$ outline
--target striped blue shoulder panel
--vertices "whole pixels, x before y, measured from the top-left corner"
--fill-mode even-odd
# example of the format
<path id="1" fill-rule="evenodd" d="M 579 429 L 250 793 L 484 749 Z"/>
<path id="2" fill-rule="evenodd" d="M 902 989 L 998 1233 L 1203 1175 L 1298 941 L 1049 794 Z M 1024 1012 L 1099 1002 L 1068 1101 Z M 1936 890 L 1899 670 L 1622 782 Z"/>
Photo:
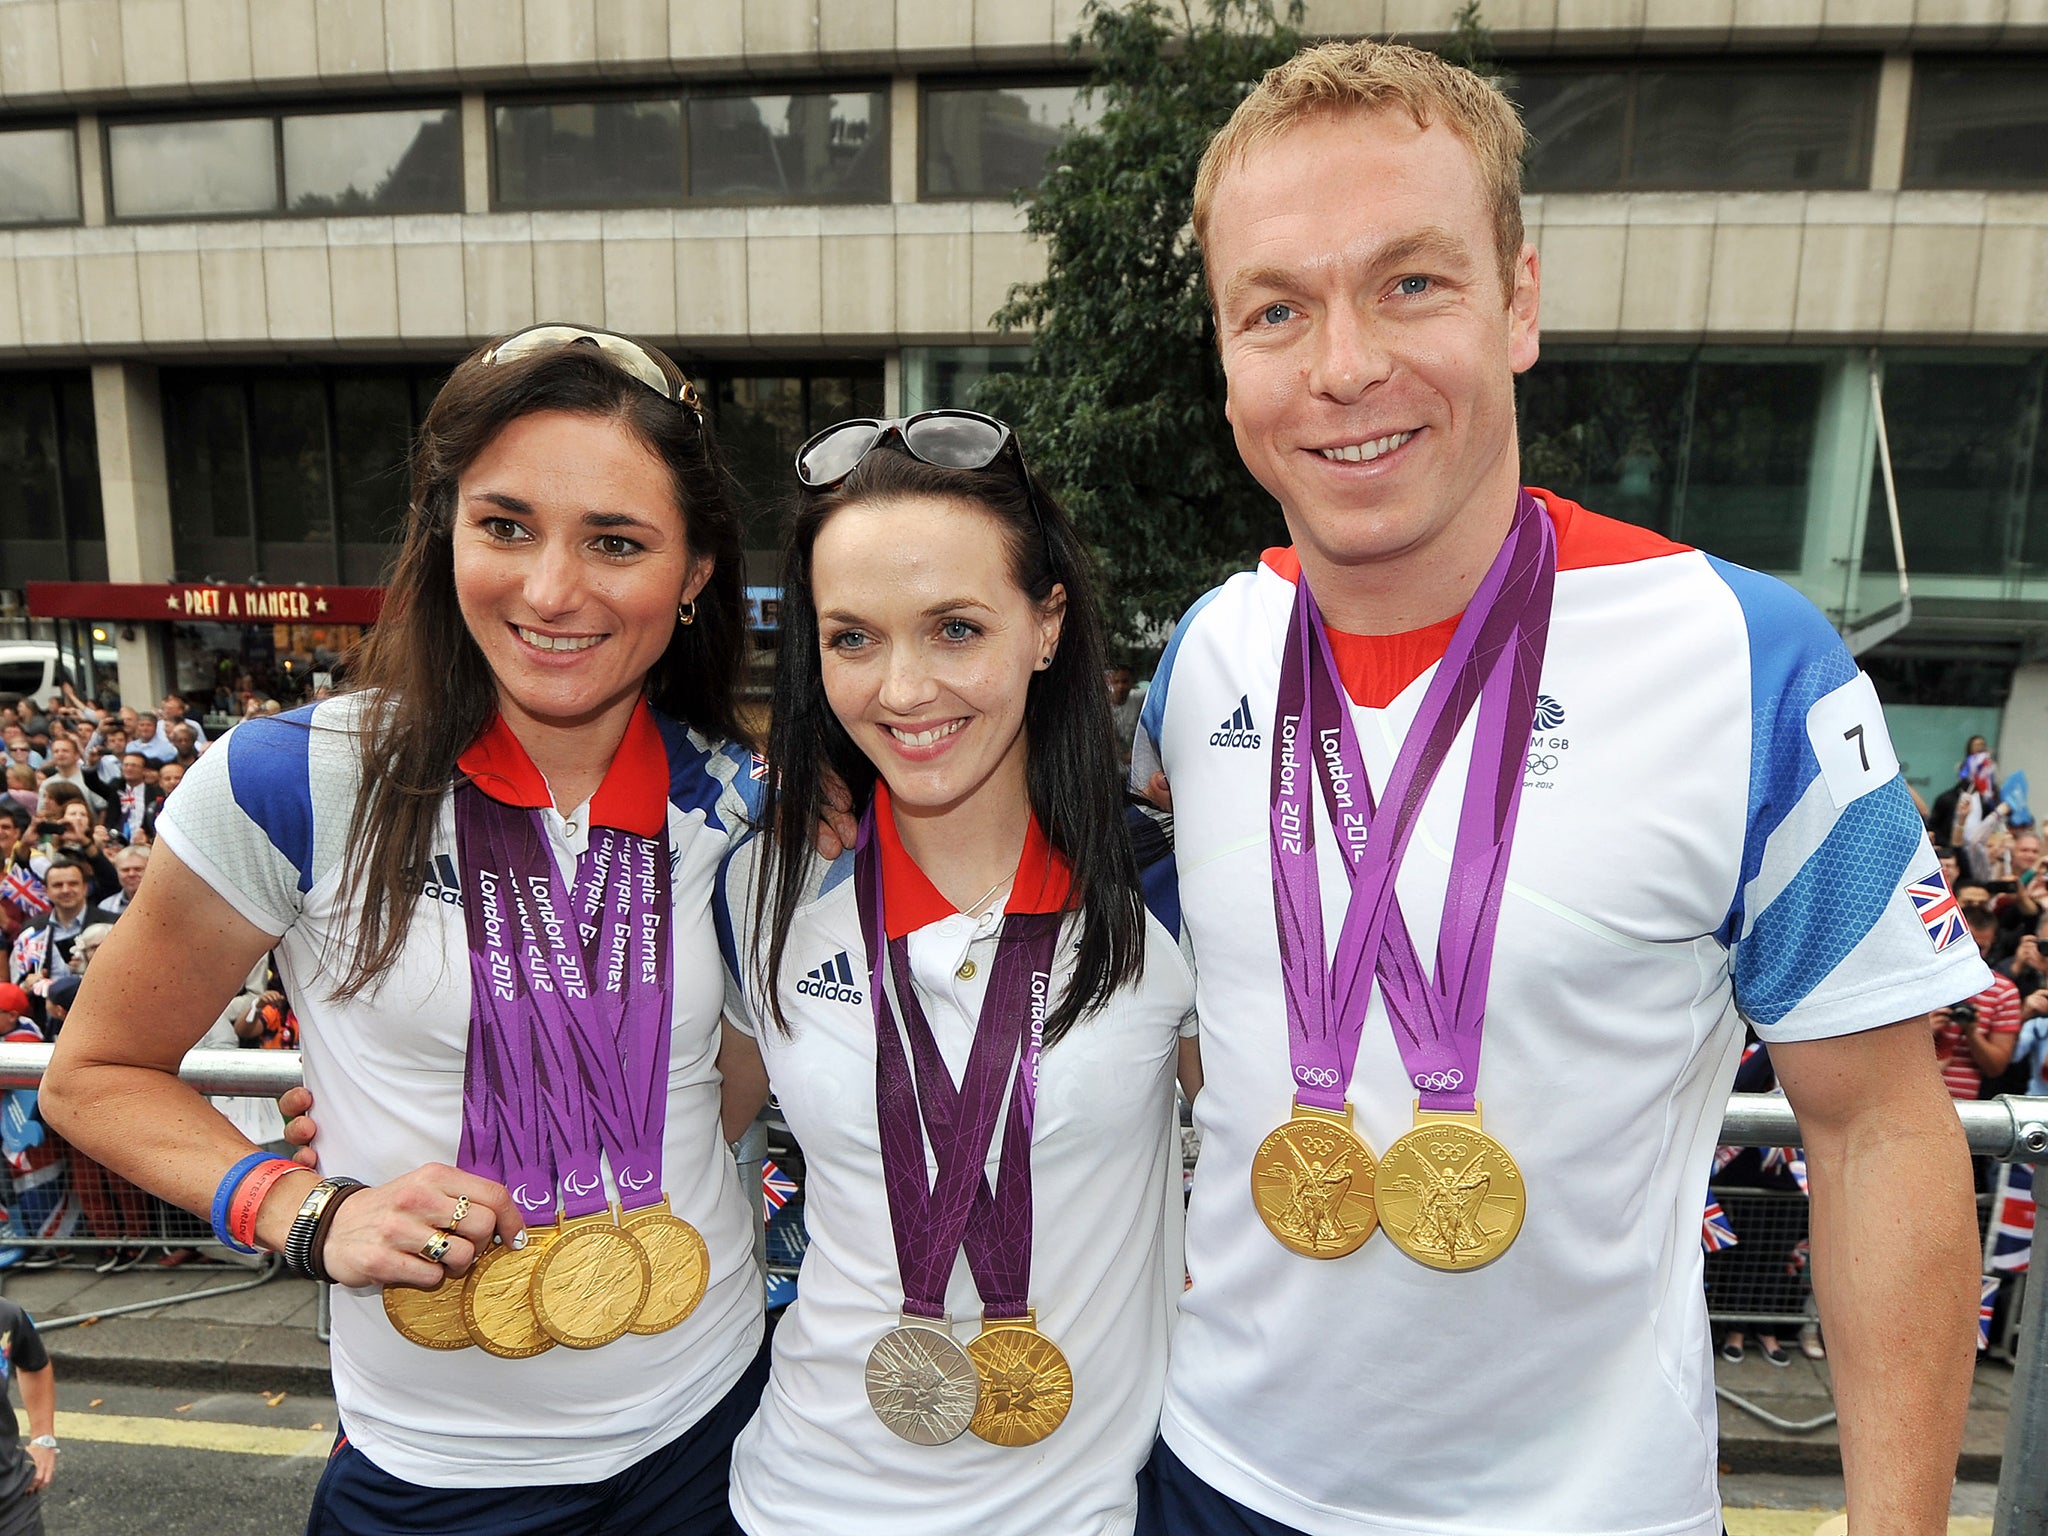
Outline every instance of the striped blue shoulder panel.
<path id="1" fill-rule="evenodd" d="M 230 786 L 237 806 L 254 822 L 297 873 L 297 887 L 302 895 L 312 888 L 314 824 L 310 761 L 314 704 L 281 715 L 246 719 L 229 731 L 226 738 Z"/>

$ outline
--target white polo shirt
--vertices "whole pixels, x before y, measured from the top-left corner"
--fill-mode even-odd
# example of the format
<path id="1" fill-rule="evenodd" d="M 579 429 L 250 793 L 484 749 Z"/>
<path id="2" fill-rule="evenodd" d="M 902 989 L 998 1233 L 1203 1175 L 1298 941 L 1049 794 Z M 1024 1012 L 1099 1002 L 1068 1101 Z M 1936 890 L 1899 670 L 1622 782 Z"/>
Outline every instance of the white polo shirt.
<path id="1" fill-rule="evenodd" d="M 1249 1174 L 1255 1147 L 1290 1114 L 1289 1048 L 1272 895 L 1268 822 L 1270 731 L 1299 563 L 1285 550 L 1206 597 L 1184 619 L 1159 668 L 1142 718 L 1140 759 L 1156 751 L 1173 786 L 1181 904 L 1199 967 L 1205 1086 L 1194 1110 L 1204 1143 L 1188 1216 L 1189 1290 L 1175 1339 L 1161 1433 L 1197 1477 L 1242 1504 L 1305 1532 L 1717 1536 L 1716 1422 L 1702 1288 L 1698 1212 L 1747 1017 L 1768 1043 L 1829 1037 L 1895 1022 L 1980 990 L 1987 978 L 1968 937 L 1939 949 L 1907 887 L 1939 880 L 1937 864 L 1893 758 L 1875 695 L 1824 618 L 1789 587 L 1540 493 L 1559 531 L 1559 575 L 1495 953 L 1479 1084 L 1485 1127 L 1520 1162 L 1528 1207 L 1518 1241 L 1489 1268 L 1445 1275 L 1408 1260 L 1382 1234 L 1338 1261 L 1307 1260 L 1280 1246 L 1252 1209 Z M 1334 639 L 1370 779 L 1382 787 L 1452 626 L 1408 636 Z M 1473 729 L 1468 719 L 1427 802 L 1397 884 L 1418 952 L 1432 964 Z M 1350 1088 L 1358 1132 L 1380 1152 L 1411 1127 L 1415 1102 L 1376 989 Z M 1334 946 L 1349 891 L 1336 859 L 1321 865 L 1327 939 Z"/>
<path id="2" fill-rule="evenodd" d="M 903 1297 L 880 1155 L 869 972 L 849 854 L 823 873 L 820 893 L 797 914 L 778 991 L 792 1030 L 785 1036 L 753 993 L 759 978 L 743 954 L 727 951 L 741 982 L 727 1011 L 757 1039 L 782 1111 L 804 1154 L 806 1249 L 794 1302 L 775 1332 L 769 1389 L 732 1455 L 732 1509 L 751 1536 L 820 1531 L 844 1536 L 1123 1536 L 1135 1526 L 1135 1476 L 1154 1440 L 1173 1304 L 1183 1284 L 1179 1150 L 1173 1087 L 1178 1036 L 1192 1032 L 1193 983 L 1174 933 L 1147 912 L 1144 975 L 1042 1055 L 1032 1152 L 1034 1230 L 1030 1296 L 1040 1329 L 1062 1350 L 1074 1373 L 1073 1407 L 1060 1427 L 1036 1445 L 1007 1449 L 966 1434 L 940 1447 L 915 1446 L 887 1430 L 868 1404 L 863 1376 L 869 1350 L 899 1319 Z M 892 935 L 906 934 L 915 987 L 955 1082 L 964 1069 L 1002 926 L 1000 910 L 975 921 L 958 914 L 902 852 L 885 813 L 885 911 Z M 720 883 L 722 922 L 747 947 L 757 843 L 737 850 Z M 964 1253 L 955 1259 L 946 1304 L 963 1345 L 978 1331 L 981 1305 Z M 1070 919 L 1055 972 L 1069 974 L 1079 930 Z M 1000 1126 L 988 1157 L 991 1180 L 1000 1164 Z"/>
<path id="3" fill-rule="evenodd" d="M 665 814 L 673 866 L 674 1013 L 662 1179 L 676 1214 L 697 1227 L 710 1249 L 710 1285 L 699 1307 L 677 1328 L 583 1352 L 559 1347 L 527 1360 L 498 1359 L 479 1349 L 438 1352 L 412 1345 L 389 1325 L 378 1288 L 333 1289 L 333 1374 L 342 1423 L 353 1444 L 387 1473 L 427 1486 L 452 1488 L 581 1483 L 607 1478 L 686 1431 L 734 1385 L 758 1348 L 763 1328 L 762 1281 L 753 1260 L 753 1222 L 720 1130 L 716 1052 L 723 981 L 708 898 L 718 865 L 745 816 L 750 756 L 739 748 L 712 746 L 643 706 L 594 800 L 566 820 L 548 808 L 541 818 L 566 879 L 588 840 L 590 815 L 617 826 Z M 430 872 L 402 954 L 375 993 L 340 1003 L 331 998 L 329 958 L 352 932 L 352 914 L 339 904 L 344 861 L 355 855 L 358 696 L 344 696 L 294 712 L 242 721 L 196 763 L 166 807 L 159 832 L 175 853 L 246 919 L 279 939 L 278 963 L 301 1024 L 306 1080 L 316 1099 L 322 1169 L 379 1184 L 430 1161 L 456 1163 L 470 1017 L 470 978 L 452 795 L 444 803 Z M 498 797 L 529 805 L 548 799 L 545 784 L 517 746 L 500 722 L 464 756 L 465 770 L 496 769 Z"/>

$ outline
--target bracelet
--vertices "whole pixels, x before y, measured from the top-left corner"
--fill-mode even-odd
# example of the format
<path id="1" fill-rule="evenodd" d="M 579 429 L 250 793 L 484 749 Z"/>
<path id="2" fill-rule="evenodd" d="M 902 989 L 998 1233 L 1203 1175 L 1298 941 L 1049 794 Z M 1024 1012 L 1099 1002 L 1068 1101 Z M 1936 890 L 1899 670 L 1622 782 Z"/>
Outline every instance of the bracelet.
<path id="1" fill-rule="evenodd" d="M 290 1227 L 283 1250 L 287 1267 L 298 1273 L 311 1274 L 310 1261 L 311 1245 L 324 1211 L 337 1192 L 356 1181 L 340 1178 L 328 1178 L 316 1185 L 302 1203 Z"/>
<path id="2" fill-rule="evenodd" d="M 324 1251 L 333 1221 L 344 1202 L 368 1186 L 353 1180 L 340 1180 L 341 1186 L 325 1204 L 308 1245 L 307 1258 L 307 1270 L 316 1279 L 325 1283 L 334 1283 L 324 1263 Z"/>
<path id="3" fill-rule="evenodd" d="M 244 1177 L 229 1201 L 227 1230 L 248 1253 L 258 1251 L 257 1222 L 260 1206 L 272 1188 L 286 1176 L 302 1169 L 289 1159 L 273 1158 Z"/>
<path id="4" fill-rule="evenodd" d="M 257 1151 L 247 1155 L 230 1168 L 217 1187 L 211 1207 L 211 1226 L 216 1239 L 229 1248 L 245 1253 L 255 1253 L 256 1249 L 237 1240 L 229 1226 L 229 1206 L 239 1187 L 252 1171 L 264 1164 L 280 1160 L 273 1152 Z"/>

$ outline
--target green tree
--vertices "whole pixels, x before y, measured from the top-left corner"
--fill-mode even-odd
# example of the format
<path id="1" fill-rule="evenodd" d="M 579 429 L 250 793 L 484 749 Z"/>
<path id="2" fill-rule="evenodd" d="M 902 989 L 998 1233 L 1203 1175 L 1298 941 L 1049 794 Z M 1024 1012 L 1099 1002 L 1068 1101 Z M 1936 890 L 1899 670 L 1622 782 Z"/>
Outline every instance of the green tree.
<path id="1" fill-rule="evenodd" d="M 1049 261 L 1045 281 L 1017 287 L 994 319 L 999 328 L 1035 332 L 1028 368 L 984 381 L 976 401 L 1014 424 L 1038 469 L 1069 509 L 1100 562 L 1112 635 L 1131 653 L 1157 653 L 1170 626 L 1193 599 L 1287 534 L 1275 504 L 1243 468 L 1223 414 L 1224 387 L 1208 295 L 1191 227 L 1193 182 L 1202 151 L 1253 82 L 1302 47 L 1300 0 L 1277 12 L 1271 0 L 1143 0 L 1127 7 L 1094 1 L 1074 47 L 1095 59 L 1090 88 L 1103 111 L 1095 126 L 1067 134 L 1055 154 L 1056 169 L 1028 199 L 1030 231 L 1044 242 Z"/>

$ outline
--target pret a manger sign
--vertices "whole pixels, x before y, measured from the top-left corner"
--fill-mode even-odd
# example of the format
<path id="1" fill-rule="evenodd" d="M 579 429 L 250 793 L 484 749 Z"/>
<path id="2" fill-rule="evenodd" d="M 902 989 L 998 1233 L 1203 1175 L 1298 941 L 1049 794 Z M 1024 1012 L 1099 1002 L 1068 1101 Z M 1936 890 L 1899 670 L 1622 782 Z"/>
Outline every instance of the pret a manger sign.
<path id="1" fill-rule="evenodd" d="M 276 586 L 220 583 L 131 583 L 29 582 L 24 593 L 31 617 L 103 620 L 157 620 L 171 622 L 365 624 L 375 623 L 383 596 L 382 588 L 353 586 Z"/>

